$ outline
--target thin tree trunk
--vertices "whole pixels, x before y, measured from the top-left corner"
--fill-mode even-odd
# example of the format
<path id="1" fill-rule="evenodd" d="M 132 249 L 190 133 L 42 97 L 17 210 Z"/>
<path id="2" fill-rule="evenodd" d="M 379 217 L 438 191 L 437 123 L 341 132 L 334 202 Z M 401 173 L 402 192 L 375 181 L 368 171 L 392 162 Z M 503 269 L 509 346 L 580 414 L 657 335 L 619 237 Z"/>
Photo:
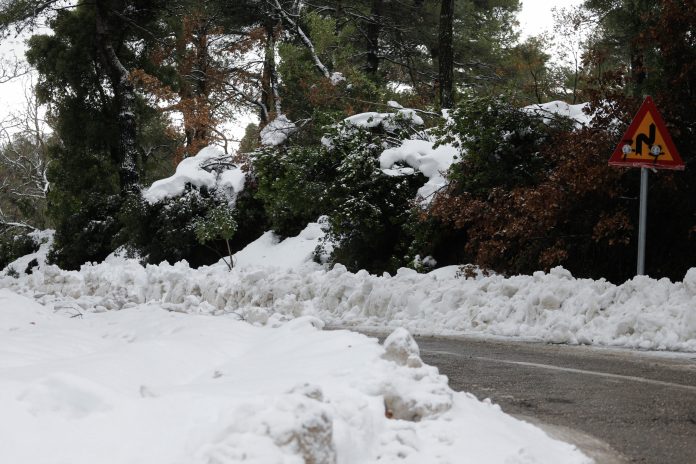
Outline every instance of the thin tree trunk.
<path id="1" fill-rule="evenodd" d="M 270 122 L 270 116 L 267 112 L 275 107 L 275 49 L 274 26 L 270 21 L 267 21 L 264 26 L 266 34 L 266 42 L 264 52 L 264 61 L 261 81 L 262 91 L 262 103 L 266 111 L 261 111 L 260 117 L 261 119 L 261 128 Z"/>
<path id="2" fill-rule="evenodd" d="M 441 8 L 439 24 L 439 33 L 438 60 L 439 70 L 438 74 L 440 103 L 442 108 L 452 108 L 454 104 L 453 85 L 453 30 L 454 8 L 454 0 L 441 0 Z"/>
<path id="3" fill-rule="evenodd" d="M 366 32 L 366 73 L 374 78 L 377 74 L 379 66 L 379 38 L 382 27 L 382 20 L 383 0 L 372 0 L 370 19 L 367 25 Z"/>

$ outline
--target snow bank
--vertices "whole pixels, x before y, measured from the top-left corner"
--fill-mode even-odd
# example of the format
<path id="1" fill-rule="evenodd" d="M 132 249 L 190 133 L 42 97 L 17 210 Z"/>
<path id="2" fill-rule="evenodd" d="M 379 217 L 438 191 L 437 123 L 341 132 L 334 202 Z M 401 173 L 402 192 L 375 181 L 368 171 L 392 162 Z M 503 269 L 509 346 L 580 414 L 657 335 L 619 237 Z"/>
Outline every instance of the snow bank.
<path id="1" fill-rule="evenodd" d="M 639 276 L 619 286 L 602 280 L 576 279 L 566 270 L 557 267 L 549 273 L 538 272 L 530 276 L 479 276 L 474 279 L 457 278 L 456 267 L 439 269 L 425 275 L 403 268 L 394 276 L 375 276 L 363 271 L 352 273 L 339 264 L 329 271 L 317 264 L 306 261 L 319 238 L 320 228 L 312 226 L 290 242 L 276 242 L 267 235 L 237 255 L 238 267 L 231 273 L 222 265 L 191 269 L 186 262 L 143 267 L 133 260 L 115 257 L 105 263 L 85 265 L 78 271 L 63 271 L 51 265 L 19 278 L 1 277 L 0 286 L 37 298 L 40 303 L 62 305 L 97 311 L 127 308 L 147 303 L 158 303 L 172 311 L 220 314 L 234 312 L 248 320 L 264 324 L 271 320 L 308 315 L 317 317 L 332 325 L 382 329 L 402 327 L 423 334 L 480 334 L 529 338 L 556 343 L 605 345 L 658 350 L 696 351 L 696 268 L 689 271 L 682 282 Z M 297 252 L 283 264 L 281 256 L 296 247 Z M 258 266 L 259 261 L 276 267 Z"/>
<path id="2" fill-rule="evenodd" d="M 244 172 L 238 167 L 232 164 L 230 157 L 217 147 L 210 146 L 203 149 L 195 156 L 182 160 L 177 167 L 175 174 L 170 177 L 156 181 L 147 189 L 143 190 L 143 196 L 149 203 L 153 204 L 163 200 L 181 195 L 184 191 L 187 183 L 199 188 L 204 187 L 211 189 L 216 188 L 227 196 L 232 203 L 237 194 L 243 190 L 245 181 Z"/>
<path id="3" fill-rule="evenodd" d="M 0 436 L 0 454 L 7 463 L 196 464 L 230 464 L 242 462 L 265 464 L 337 464 L 462 462 L 520 464 L 590 463 L 575 447 L 551 439 L 539 429 L 504 414 L 497 406 L 468 394 L 453 392 L 436 368 L 422 364 L 410 334 L 402 330 L 389 337 L 383 349 L 375 339 L 345 331 L 319 332 L 315 318 L 300 318 L 273 328 L 252 326 L 232 316 L 210 317 L 164 311 L 161 305 L 146 304 L 98 315 L 75 307 L 44 305 L 0 288 Z M 407 352 L 405 363 L 397 354 Z"/>
<path id="4" fill-rule="evenodd" d="M 282 241 L 274 232 L 269 231 L 234 255 L 234 265 L 238 268 L 243 269 L 260 266 L 264 267 L 286 269 L 296 269 L 313 260 L 314 253 L 320 241 L 325 235 L 324 229 L 326 218 L 322 216 L 317 223 L 311 223 L 295 237 L 286 238 Z"/>

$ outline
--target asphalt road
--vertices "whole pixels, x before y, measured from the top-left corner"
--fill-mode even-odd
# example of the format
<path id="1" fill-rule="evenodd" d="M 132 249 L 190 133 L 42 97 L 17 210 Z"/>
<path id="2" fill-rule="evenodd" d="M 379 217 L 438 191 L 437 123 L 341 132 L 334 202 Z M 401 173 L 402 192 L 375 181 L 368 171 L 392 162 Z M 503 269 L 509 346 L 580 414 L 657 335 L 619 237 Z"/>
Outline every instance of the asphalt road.
<path id="1" fill-rule="evenodd" d="M 629 463 L 673 464 L 696 464 L 696 355 L 648 353 L 635 351 L 468 338 L 426 338 L 417 338 L 424 362 L 439 367 L 441 373 L 447 375 L 452 389 L 471 392 L 480 399 L 490 398 L 506 412 L 537 424 L 556 437 L 576 444 L 600 464 Z"/>

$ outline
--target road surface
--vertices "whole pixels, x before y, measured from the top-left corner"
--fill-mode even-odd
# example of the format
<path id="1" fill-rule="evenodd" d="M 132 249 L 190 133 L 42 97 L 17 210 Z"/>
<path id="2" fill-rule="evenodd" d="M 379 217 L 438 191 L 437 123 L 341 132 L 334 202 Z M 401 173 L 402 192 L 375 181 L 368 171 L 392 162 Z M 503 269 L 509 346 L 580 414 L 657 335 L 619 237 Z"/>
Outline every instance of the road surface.
<path id="1" fill-rule="evenodd" d="M 597 458 L 598 463 L 610 461 L 617 462 L 666 464 L 696 464 L 696 355 L 672 357 L 651 353 L 532 343 L 459 338 L 418 338 L 422 358 L 426 363 L 439 366 L 441 372 L 449 377 L 451 388 L 470 392 L 481 398 L 490 398 L 507 412 L 549 426 L 549 431 L 561 438 L 575 442 Z"/>
<path id="2" fill-rule="evenodd" d="M 441 373 L 447 375 L 452 389 L 474 393 L 479 399 L 490 398 L 506 412 L 539 425 L 556 437 L 576 444 L 600 464 L 628 463 L 673 464 L 696 464 L 696 354 L 677 354 L 651 353 L 624 350 L 462 337 L 446 338 L 418 337 L 421 356 L 426 363 L 438 366 Z"/>

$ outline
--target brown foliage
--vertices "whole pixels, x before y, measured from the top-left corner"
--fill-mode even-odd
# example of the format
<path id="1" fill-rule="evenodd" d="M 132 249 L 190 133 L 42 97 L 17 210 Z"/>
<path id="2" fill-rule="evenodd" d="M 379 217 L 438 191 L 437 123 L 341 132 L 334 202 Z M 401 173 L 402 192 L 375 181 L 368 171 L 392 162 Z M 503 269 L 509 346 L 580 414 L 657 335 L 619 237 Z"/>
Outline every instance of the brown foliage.
<path id="1" fill-rule="evenodd" d="M 265 39 L 262 27 L 249 31 L 247 36 L 223 40 L 220 28 L 214 25 L 204 11 L 196 11 L 183 17 L 181 30 L 170 39 L 161 41 L 151 49 L 150 58 L 153 68 L 149 72 L 143 69 L 131 70 L 130 79 L 162 112 L 176 114 L 182 119 L 181 127 L 172 126 L 171 130 L 177 134 L 182 143 L 177 149 L 176 163 L 186 156 L 193 156 L 206 146 L 225 141 L 218 127 L 227 116 L 228 104 L 239 96 L 230 94 L 230 88 L 238 89 L 256 78 L 255 74 L 243 66 L 230 66 L 231 58 L 243 56 Z M 175 70 L 173 81 L 165 72 L 163 77 L 158 74 L 168 68 Z"/>
<path id="2" fill-rule="evenodd" d="M 613 133 L 585 128 L 578 131 L 562 133 L 544 150 L 543 155 L 552 167 L 545 178 L 536 185 L 511 188 L 494 188 L 484 197 L 476 197 L 467 192 L 459 193 L 456 184 L 436 197 L 428 213 L 449 227 L 466 232 L 466 241 L 462 244 L 466 255 L 476 264 L 506 273 L 527 273 L 560 265 L 568 266 L 579 274 L 595 274 L 596 266 L 589 259 L 614 250 L 614 254 L 623 255 L 632 234 L 632 227 L 623 197 L 625 189 L 623 179 L 625 172 L 611 168 L 606 163 L 613 146 Z"/>

